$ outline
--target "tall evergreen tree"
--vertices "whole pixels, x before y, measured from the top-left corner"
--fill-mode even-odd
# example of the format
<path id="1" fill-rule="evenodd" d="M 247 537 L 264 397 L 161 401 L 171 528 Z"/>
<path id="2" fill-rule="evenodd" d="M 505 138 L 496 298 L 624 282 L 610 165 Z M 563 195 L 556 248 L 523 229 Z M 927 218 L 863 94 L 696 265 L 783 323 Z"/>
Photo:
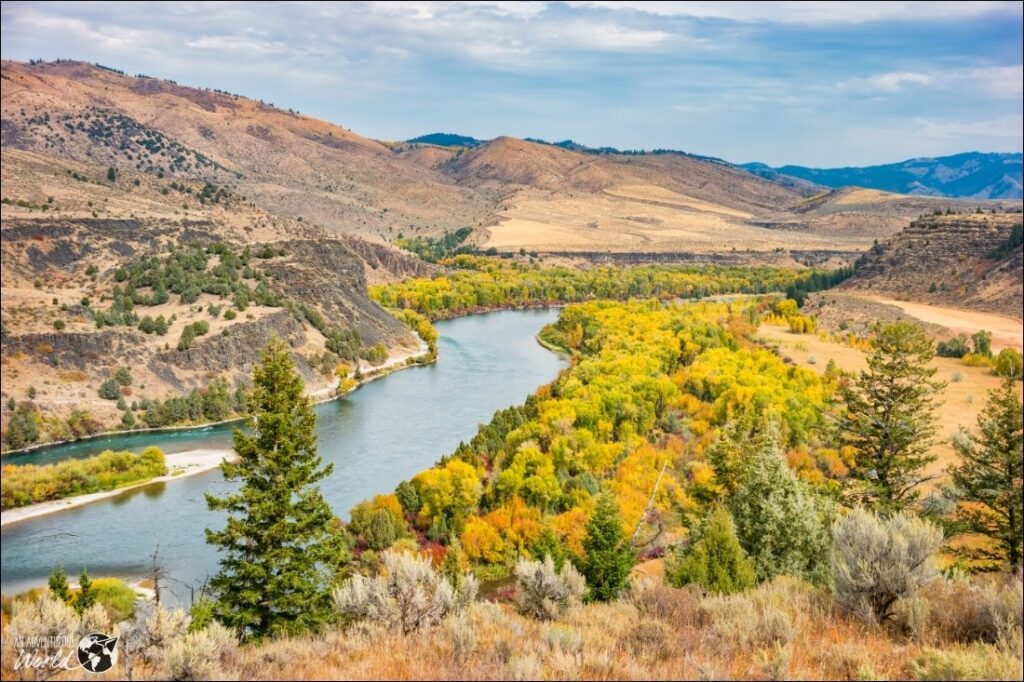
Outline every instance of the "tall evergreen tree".
<path id="1" fill-rule="evenodd" d="M 928 453 L 933 444 L 935 397 L 945 384 L 931 379 L 937 370 L 927 366 L 934 356 L 933 346 L 920 326 L 905 320 L 876 328 L 875 347 L 868 357 L 868 369 L 861 371 L 855 383 L 841 385 L 840 392 L 845 408 L 840 424 L 844 444 L 855 448 L 855 460 L 848 479 L 853 485 L 846 490 L 852 502 L 859 502 L 882 512 L 898 511 L 913 503 L 920 493 L 915 488 L 931 478 L 922 472 L 936 457 Z"/>
<path id="2" fill-rule="evenodd" d="M 628 584 L 628 576 L 635 559 L 635 554 L 623 532 L 620 516 L 614 497 L 610 492 L 599 494 L 595 510 L 587 524 L 587 534 L 582 543 L 586 554 L 581 563 L 580 572 L 585 576 L 588 588 L 588 599 L 595 601 L 609 601 L 615 599 Z"/>
<path id="3" fill-rule="evenodd" d="M 1022 432 L 1022 405 L 1014 379 L 1006 378 L 1000 387 L 991 392 L 985 409 L 978 417 L 979 436 L 957 439 L 953 442 L 961 463 L 949 469 L 955 497 L 962 503 L 957 510 L 956 519 L 965 530 L 986 536 L 995 542 L 996 549 L 972 548 L 970 553 L 976 558 L 1009 563 L 1012 569 L 1022 566 L 1022 543 L 1024 539 L 1024 498 L 1021 493 L 1024 488 L 1024 436 Z"/>
<path id="4" fill-rule="evenodd" d="M 757 440 L 757 435 L 752 410 L 743 410 L 721 428 L 719 437 L 707 450 L 706 459 L 715 472 L 715 480 L 724 495 L 731 495 L 742 485 L 749 468 L 751 451 Z"/>
<path id="5" fill-rule="evenodd" d="M 222 464 L 225 479 L 242 483 L 238 492 L 219 497 L 207 495 L 209 509 L 228 511 L 227 527 L 219 531 L 207 530 L 207 540 L 222 552 L 220 572 L 210 581 L 216 600 L 214 610 L 216 618 L 248 640 L 271 635 L 319 630 L 332 614 L 329 583 L 343 550 L 342 538 L 334 528 L 332 511 L 316 484 L 331 473 L 332 465 L 323 466 L 317 451 L 314 414 L 284 342 L 276 338 L 269 343 L 255 372 L 250 405 L 254 428 L 251 435 L 235 429 L 234 450 L 239 460 Z"/>

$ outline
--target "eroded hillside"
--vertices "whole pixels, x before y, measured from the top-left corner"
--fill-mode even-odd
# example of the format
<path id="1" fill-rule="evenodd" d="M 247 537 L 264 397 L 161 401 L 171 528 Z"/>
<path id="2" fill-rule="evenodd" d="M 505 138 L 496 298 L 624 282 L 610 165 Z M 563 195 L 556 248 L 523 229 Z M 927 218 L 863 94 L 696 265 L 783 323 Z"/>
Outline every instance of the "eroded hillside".
<path id="1" fill-rule="evenodd" d="M 898 299 L 950 305 L 960 308 L 992 312 L 1020 318 L 1023 300 L 1021 234 L 1021 214 L 972 213 L 922 217 L 888 240 L 877 244 L 864 255 L 855 276 L 842 285 L 843 289 L 864 293 L 884 294 Z"/>

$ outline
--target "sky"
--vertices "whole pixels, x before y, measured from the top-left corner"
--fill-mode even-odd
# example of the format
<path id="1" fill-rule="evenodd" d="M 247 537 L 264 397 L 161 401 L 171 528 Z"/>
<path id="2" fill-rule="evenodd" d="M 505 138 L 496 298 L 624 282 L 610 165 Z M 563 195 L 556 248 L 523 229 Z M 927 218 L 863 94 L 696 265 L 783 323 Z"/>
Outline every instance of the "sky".
<path id="1" fill-rule="evenodd" d="M 3 59 L 74 58 L 199 86 L 231 91 L 334 122 L 368 137 L 393 141 L 431 132 L 451 132 L 487 139 L 506 134 L 629 149 L 673 148 L 730 160 L 831 167 L 865 165 L 969 151 L 1020 151 L 1024 145 L 1022 99 L 1022 2 L 488 2 L 255 3 L 3 2 L 1 51 Z"/>

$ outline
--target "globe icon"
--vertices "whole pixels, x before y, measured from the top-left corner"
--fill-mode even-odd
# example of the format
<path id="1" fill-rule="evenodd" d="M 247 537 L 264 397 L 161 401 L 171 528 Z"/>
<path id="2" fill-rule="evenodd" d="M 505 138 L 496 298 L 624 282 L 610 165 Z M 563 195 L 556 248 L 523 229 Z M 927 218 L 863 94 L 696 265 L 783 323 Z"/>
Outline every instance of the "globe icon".
<path id="1" fill-rule="evenodd" d="M 78 644 L 77 657 L 82 667 L 92 673 L 101 673 L 110 669 L 116 661 L 116 646 L 118 638 L 99 633 L 91 633 L 81 638 Z"/>

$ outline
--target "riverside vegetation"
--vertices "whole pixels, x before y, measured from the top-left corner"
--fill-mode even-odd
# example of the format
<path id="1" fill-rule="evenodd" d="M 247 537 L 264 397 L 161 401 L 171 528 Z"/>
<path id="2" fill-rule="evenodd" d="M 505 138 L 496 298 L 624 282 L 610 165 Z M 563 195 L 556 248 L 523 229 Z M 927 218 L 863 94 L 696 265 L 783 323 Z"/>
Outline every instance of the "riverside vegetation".
<path id="1" fill-rule="evenodd" d="M 931 402 L 939 387 L 925 366 L 934 350 L 919 327 L 902 321 L 878 329 L 867 369 L 854 377 L 831 369 L 822 376 L 788 364 L 753 340 L 759 319 L 790 310 L 764 297 L 731 302 L 591 301 L 569 305 L 540 339 L 572 356 L 570 366 L 521 405 L 502 410 L 469 441 L 395 490 L 357 505 L 347 525 L 333 519 L 315 484 L 326 475 L 310 438 L 313 417 L 288 354 L 280 342 L 269 347 L 253 379 L 254 433 L 235 437 L 241 461 L 225 470 L 243 489 L 209 504 L 229 512 L 225 528 L 207 534 L 225 552 L 220 573 L 188 614 L 147 604 L 113 629 L 124 637 L 125 675 L 178 678 L 383 677 L 431 679 L 632 678 L 1021 679 L 1021 405 L 1012 375 L 990 397 L 976 436 L 964 434 L 957 448 L 963 462 L 922 500 L 932 427 Z M 13 603 L 7 634 L 88 632 L 105 616 L 95 611 L 76 612 L 55 593 Z M 419 280 L 376 291 L 380 301 L 436 318 L 492 304 L 488 296 L 413 294 L 439 285 Z M 494 275 L 472 269 L 456 279 L 463 294 Z M 509 289 L 505 304 L 530 302 L 530 272 L 524 269 L 516 299 Z M 866 406 L 901 429 L 885 429 L 858 417 Z M 943 539 L 959 533 L 971 536 L 952 556 Z M 791 285 L 795 275 L 774 281 L 747 279 L 747 287 Z M 664 564 L 662 581 L 643 575 Z"/>
<path id="2" fill-rule="evenodd" d="M 3 466 L 2 489 L 2 508 L 6 509 L 78 495 L 110 490 L 140 483 L 167 474 L 164 454 L 158 447 L 148 447 L 138 454 L 126 451 L 118 452 L 108 450 L 96 456 L 84 459 L 73 459 L 46 465 L 7 465 Z"/>

